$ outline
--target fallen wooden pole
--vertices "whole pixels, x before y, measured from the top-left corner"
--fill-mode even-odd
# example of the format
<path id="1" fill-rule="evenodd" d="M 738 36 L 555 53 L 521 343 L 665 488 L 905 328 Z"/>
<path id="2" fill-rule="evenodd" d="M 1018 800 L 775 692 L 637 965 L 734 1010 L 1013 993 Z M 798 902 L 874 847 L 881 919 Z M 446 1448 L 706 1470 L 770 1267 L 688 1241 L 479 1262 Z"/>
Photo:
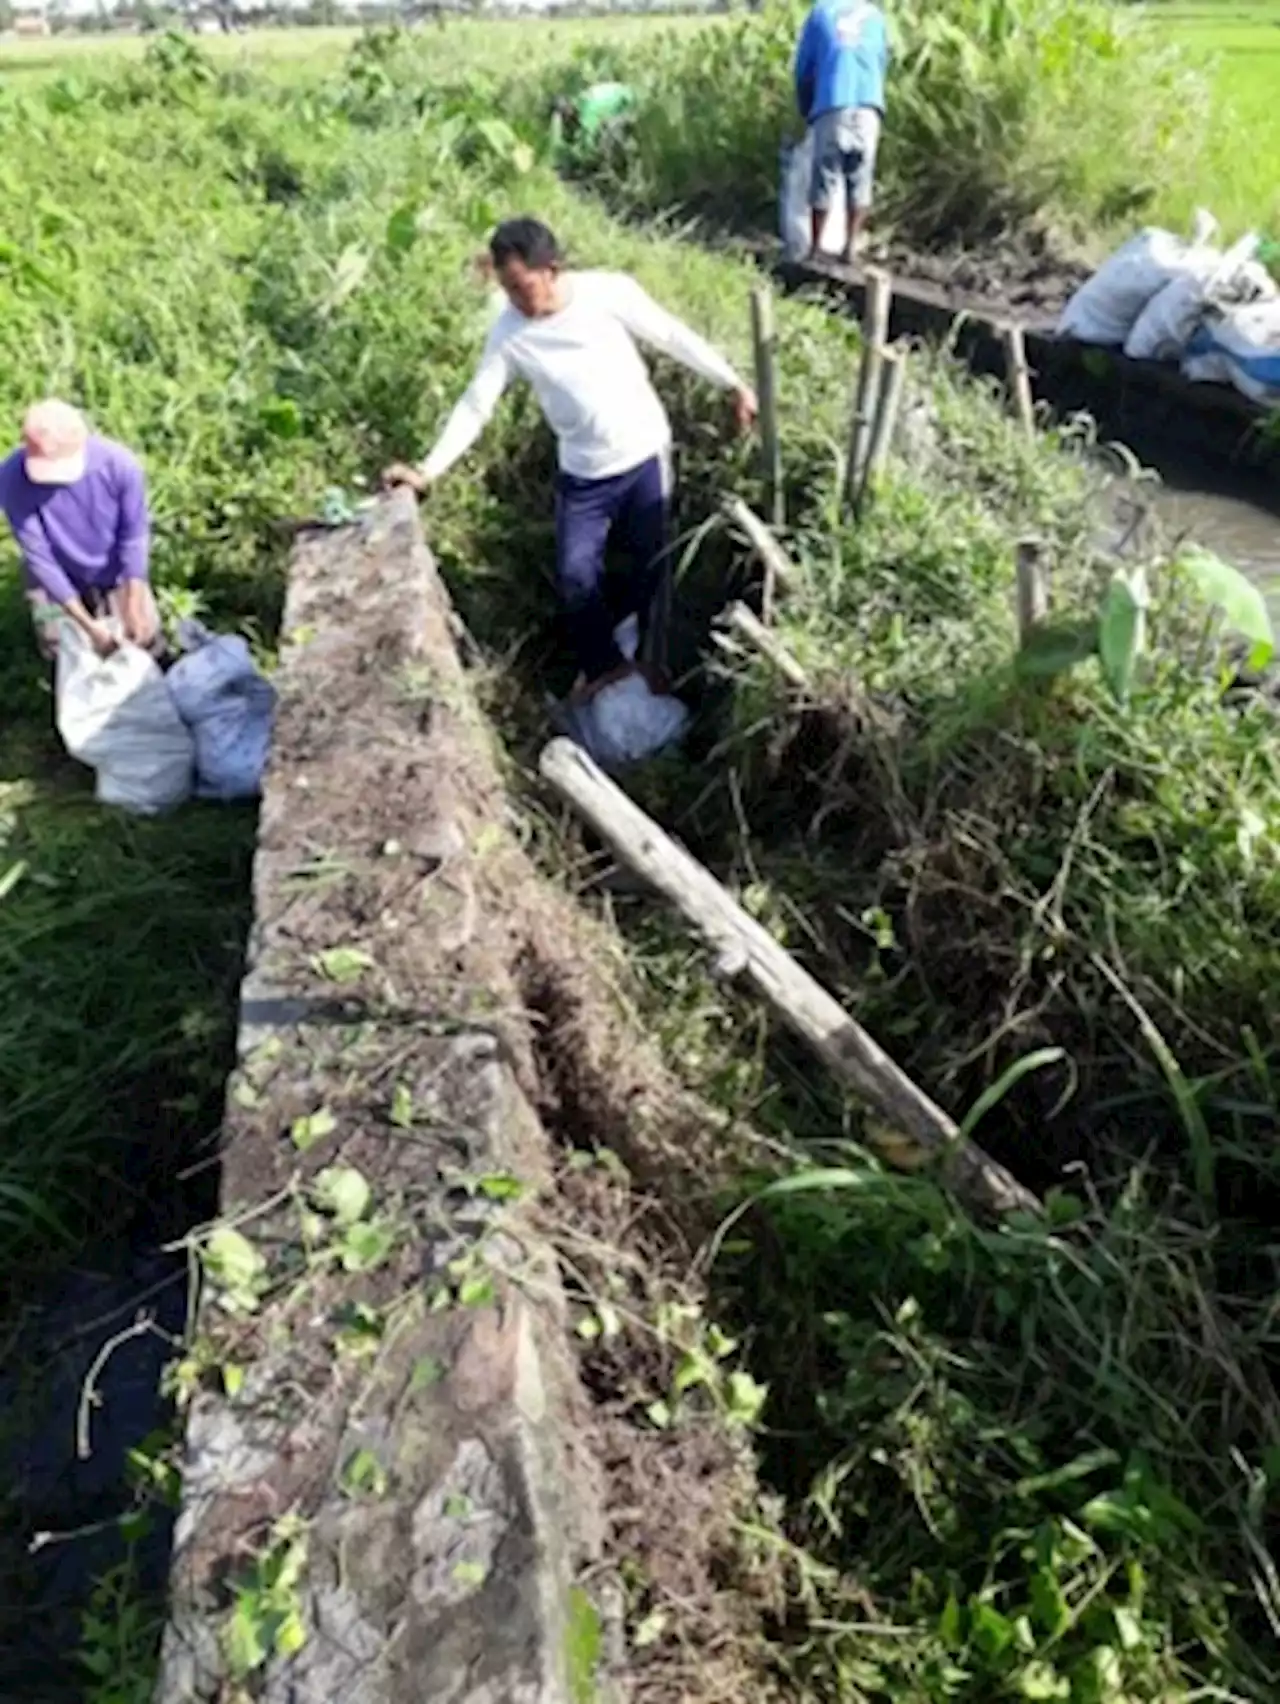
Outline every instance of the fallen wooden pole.
<path id="1" fill-rule="evenodd" d="M 851 432 L 845 487 L 846 500 L 853 504 L 860 489 L 863 467 L 878 399 L 881 362 L 887 337 L 892 299 L 892 280 L 886 272 L 876 269 L 867 269 L 865 312 L 862 324 L 863 346 Z"/>
<path id="2" fill-rule="evenodd" d="M 1001 338 L 1004 349 L 1007 381 L 1015 413 L 1029 438 L 1035 434 L 1034 404 L 1023 330 L 1020 325 L 1010 324 L 1001 329 Z"/>
<path id="3" fill-rule="evenodd" d="M 890 348 L 883 356 L 879 397 L 856 506 L 860 509 L 883 471 L 892 443 L 905 385 L 907 366 L 904 352 Z"/>
<path id="4" fill-rule="evenodd" d="M 735 601 L 724 613 L 724 623 L 746 643 L 766 658 L 789 683 L 801 690 L 808 686 L 808 678 L 802 666 L 745 604 Z"/>
<path id="5" fill-rule="evenodd" d="M 785 523 L 785 509 L 776 377 L 776 337 L 772 295 L 766 287 L 756 287 L 751 293 L 751 311 L 764 478 L 769 497 L 771 522 L 776 527 Z"/>
<path id="6" fill-rule="evenodd" d="M 975 1144 L 961 1138 L 957 1127 L 846 1012 L 708 872 L 656 824 L 570 740 L 552 740 L 542 751 L 539 770 L 561 796 L 593 826 L 621 861 L 641 875 L 703 935 L 723 965 L 745 974 L 757 992 L 834 1073 L 886 1121 L 887 1130 L 868 1129 L 868 1139 L 888 1163 L 908 1171 L 933 1164 L 958 1194 L 987 1211 L 1039 1210 L 1037 1198 Z"/>
<path id="7" fill-rule="evenodd" d="M 764 566 L 765 574 L 762 604 L 767 618 L 772 606 L 775 585 L 786 591 L 797 591 L 801 578 L 799 571 L 762 519 L 739 497 L 725 499 L 723 507 L 725 515 L 745 536 Z"/>
<path id="8" fill-rule="evenodd" d="M 1049 604 L 1047 577 L 1042 561 L 1043 546 L 1037 539 L 1023 539 L 1017 544 L 1015 556 L 1018 642 L 1020 647 L 1025 645 L 1031 633 L 1047 616 Z"/>

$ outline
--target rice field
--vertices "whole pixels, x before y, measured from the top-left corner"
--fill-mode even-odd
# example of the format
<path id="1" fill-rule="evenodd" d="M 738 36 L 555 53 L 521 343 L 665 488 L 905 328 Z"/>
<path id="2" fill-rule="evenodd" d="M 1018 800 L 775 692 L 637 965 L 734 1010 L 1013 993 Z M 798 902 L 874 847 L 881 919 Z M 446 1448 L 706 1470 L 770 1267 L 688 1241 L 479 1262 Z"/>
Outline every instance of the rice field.
<path id="1" fill-rule="evenodd" d="M 1145 20 L 1153 37 L 1178 44 L 1209 75 L 1214 96 L 1213 123 L 1206 149 L 1186 163 L 1187 184 L 1167 204 L 1166 217 L 1182 223 L 1198 204 L 1211 209 L 1233 235 L 1252 228 L 1280 237 L 1280 106 L 1275 97 L 1280 85 L 1280 5 L 1273 0 L 1220 0 L 1216 3 L 1170 0 L 1145 7 Z"/>

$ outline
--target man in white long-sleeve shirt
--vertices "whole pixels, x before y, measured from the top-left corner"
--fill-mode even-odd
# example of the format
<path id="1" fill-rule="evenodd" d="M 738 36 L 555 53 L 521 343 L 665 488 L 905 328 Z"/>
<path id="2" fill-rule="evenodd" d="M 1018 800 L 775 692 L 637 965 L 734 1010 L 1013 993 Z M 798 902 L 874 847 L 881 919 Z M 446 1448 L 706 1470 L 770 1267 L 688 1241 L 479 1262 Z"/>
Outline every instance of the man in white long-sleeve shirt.
<path id="1" fill-rule="evenodd" d="M 732 395 L 739 429 L 748 429 L 757 412 L 756 397 L 717 350 L 651 299 L 635 281 L 622 273 L 563 271 L 561 250 L 547 226 L 522 217 L 500 224 L 490 243 L 490 261 L 509 301 L 489 332 L 478 370 L 423 464 L 388 468 L 384 482 L 425 491 L 472 447 L 512 379 L 527 379 L 558 441 L 559 471 L 556 482 L 557 582 L 575 640 L 585 691 L 592 691 L 630 666 L 618 643 L 629 624 L 643 626 L 658 585 L 668 544 L 671 496 L 671 427 L 634 340 L 666 354 Z M 605 584 L 605 548 L 615 528 L 630 568 L 619 586 Z"/>

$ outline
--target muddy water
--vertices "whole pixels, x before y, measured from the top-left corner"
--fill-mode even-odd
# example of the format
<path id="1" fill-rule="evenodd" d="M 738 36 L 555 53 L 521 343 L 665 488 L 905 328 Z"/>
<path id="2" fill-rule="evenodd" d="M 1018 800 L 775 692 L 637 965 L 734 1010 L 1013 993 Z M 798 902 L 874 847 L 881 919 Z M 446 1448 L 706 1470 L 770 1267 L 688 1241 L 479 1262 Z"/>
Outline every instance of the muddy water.
<path id="1" fill-rule="evenodd" d="M 1122 532 L 1135 503 L 1148 505 L 1165 538 L 1193 540 L 1236 566 L 1265 591 L 1274 621 L 1280 626 L 1280 485 L 1262 473 L 1209 468 L 1198 458 L 1161 447 L 1151 472 L 1157 477 L 1135 481 L 1108 466 L 1107 494 L 1108 522 Z"/>
<path id="2" fill-rule="evenodd" d="M 1238 481 L 1221 481 L 1216 489 L 1206 488 L 1201 470 L 1190 463 L 1163 467 L 1163 482 L 1156 495 L 1156 510 L 1167 529 L 1186 533 L 1244 571 L 1266 591 L 1274 614 L 1280 615 L 1280 492 L 1261 476 L 1240 476 Z"/>

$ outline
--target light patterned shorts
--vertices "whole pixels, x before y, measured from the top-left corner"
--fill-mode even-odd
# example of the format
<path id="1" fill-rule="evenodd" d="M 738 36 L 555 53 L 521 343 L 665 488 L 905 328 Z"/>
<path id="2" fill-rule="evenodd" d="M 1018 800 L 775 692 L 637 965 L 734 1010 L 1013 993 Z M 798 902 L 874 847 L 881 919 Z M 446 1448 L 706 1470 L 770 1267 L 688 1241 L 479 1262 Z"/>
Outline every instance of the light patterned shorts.
<path id="1" fill-rule="evenodd" d="M 55 660 L 57 654 L 61 609 L 41 588 L 28 586 L 26 595 L 34 626 L 36 641 L 42 656 L 49 661 Z M 90 588 L 81 594 L 81 599 L 89 613 L 97 619 L 120 615 L 118 588 Z M 154 598 L 150 586 L 143 582 L 146 597 L 151 601 L 151 612 L 155 623 L 156 637 L 149 649 L 154 656 L 161 657 L 165 651 L 165 641 L 159 622 L 155 618 Z"/>
<path id="2" fill-rule="evenodd" d="M 872 206 L 876 159 L 881 127 L 881 114 L 871 106 L 848 109 L 836 109 L 820 114 L 812 123 L 813 159 L 810 188 L 810 204 L 816 211 L 827 211 L 843 183 L 847 208 L 864 211 Z"/>

